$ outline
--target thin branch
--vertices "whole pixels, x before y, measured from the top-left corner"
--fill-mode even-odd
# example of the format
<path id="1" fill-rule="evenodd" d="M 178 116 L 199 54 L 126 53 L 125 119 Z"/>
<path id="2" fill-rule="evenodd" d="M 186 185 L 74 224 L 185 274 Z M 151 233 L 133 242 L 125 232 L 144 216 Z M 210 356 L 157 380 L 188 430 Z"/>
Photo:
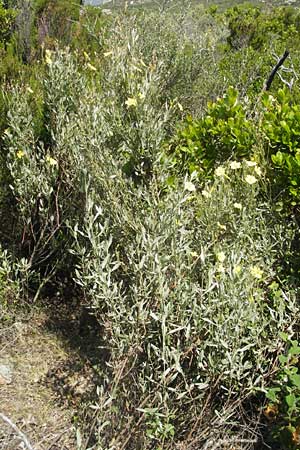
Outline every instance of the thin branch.
<path id="1" fill-rule="evenodd" d="M 34 449 L 29 442 L 27 438 L 24 434 L 24 433 L 20 431 L 14 423 L 7 417 L 4 414 L 0 413 L 0 418 L 10 426 L 19 436 L 20 437 L 27 448 L 29 450 L 34 450 Z"/>
<path id="2" fill-rule="evenodd" d="M 283 55 L 276 64 L 273 68 L 269 77 L 265 84 L 264 89 L 266 91 L 268 91 L 270 88 L 274 78 L 278 70 L 283 64 L 286 59 L 289 55 L 289 51 L 287 50 L 286 50 Z"/>

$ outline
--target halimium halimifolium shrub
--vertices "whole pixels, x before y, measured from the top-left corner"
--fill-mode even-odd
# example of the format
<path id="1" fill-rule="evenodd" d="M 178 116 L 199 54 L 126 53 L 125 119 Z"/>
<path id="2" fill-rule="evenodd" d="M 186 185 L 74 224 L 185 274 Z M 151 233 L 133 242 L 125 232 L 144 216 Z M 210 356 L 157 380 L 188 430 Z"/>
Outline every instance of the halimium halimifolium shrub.
<path id="1" fill-rule="evenodd" d="M 98 60 L 65 51 L 46 52 L 44 72 L 39 86 L 42 103 L 36 115 L 32 89 L 23 85 L 12 88 L 4 140 L 5 155 L 3 159 L 15 205 L 16 232 L 21 242 L 29 282 L 44 284 L 63 269 L 71 274 L 84 293 L 88 304 L 101 326 L 105 359 L 98 369 L 103 381 L 97 388 L 93 408 L 96 413 L 93 431 L 95 449 L 139 449 L 214 446 L 221 438 L 230 441 L 230 433 L 242 438 L 252 436 L 251 426 L 247 431 L 239 421 L 242 402 L 259 390 L 265 389 L 272 374 L 278 353 L 285 345 L 281 332 L 292 334 L 297 315 L 295 297 L 277 277 L 277 269 L 294 235 L 293 227 L 277 221 L 268 202 L 260 195 L 259 186 L 265 182 L 260 161 L 247 154 L 247 143 L 242 142 L 243 160 L 230 160 L 232 137 L 229 132 L 225 159 L 215 161 L 209 179 L 200 183 L 197 174 L 179 174 L 170 183 L 170 160 L 164 149 L 178 119 L 185 99 L 193 97 L 189 88 L 179 96 L 186 79 L 209 69 L 201 62 L 201 69 L 196 66 L 197 59 L 195 35 L 176 35 L 173 28 L 165 27 L 173 40 L 171 49 L 161 38 L 154 47 L 152 40 L 162 25 L 161 18 L 146 17 L 154 32 L 148 38 L 143 30 L 141 17 L 134 17 L 117 18 L 110 36 L 101 39 Z"/>

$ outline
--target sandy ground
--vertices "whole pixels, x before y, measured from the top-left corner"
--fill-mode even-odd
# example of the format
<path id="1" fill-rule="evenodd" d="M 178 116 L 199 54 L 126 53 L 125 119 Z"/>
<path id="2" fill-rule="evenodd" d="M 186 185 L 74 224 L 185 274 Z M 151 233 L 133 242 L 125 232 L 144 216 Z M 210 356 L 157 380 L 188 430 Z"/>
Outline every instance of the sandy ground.
<path id="1" fill-rule="evenodd" d="M 1 414 L 10 419 L 27 438 L 34 450 L 76 450 L 76 429 L 74 422 L 77 408 L 84 394 L 91 388 L 93 375 L 90 366 L 85 358 L 80 353 L 80 345 L 72 345 L 76 339 L 75 320 L 72 328 L 72 321 L 68 321 L 69 330 L 64 330 L 68 337 L 55 328 L 58 322 L 54 318 L 52 324 L 48 316 L 39 312 L 28 320 L 18 321 L 9 326 L 0 328 L 0 450 L 14 450 L 27 448 L 23 441 L 11 427 L 1 418 Z"/>

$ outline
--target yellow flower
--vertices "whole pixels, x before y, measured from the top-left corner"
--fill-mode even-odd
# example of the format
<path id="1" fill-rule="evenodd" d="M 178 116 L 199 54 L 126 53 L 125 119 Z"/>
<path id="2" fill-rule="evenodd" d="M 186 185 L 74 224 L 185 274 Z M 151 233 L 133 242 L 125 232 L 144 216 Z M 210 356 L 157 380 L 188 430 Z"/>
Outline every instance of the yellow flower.
<path id="1" fill-rule="evenodd" d="M 52 57 L 52 53 L 48 48 L 45 53 L 45 58 L 46 64 L 51 65 L 53 61 L 52 60 L 51 55 Z"/>
<path id="2" fill-rule="evenodd" d="M 246 161 L 246 165 L 249 167 L 254 167 L 258 164 L 254 161 Z"/>
<path id="3" fill-rule="evenodd" d="M 190 254 L 193 259 L 197 259 L 199 256 L 197 252 L 192 251 Z"/>
<path id="4" fill-rule="evenodd" d="M 220 166 L 215 170 L 215 174 L 217 177 L 221 177 L 225 176 L 226 173 L 224 167 Z"/>
<path id="5" fill-rule="evenodd" d="M 113 51 L 107 51 L 109 52 L 104 52 L 103 56 L 104 54 L 104 57 L 108 57 L 112 55 L 113 53 Z"/>
<path id="6" fill-rule="evenodd" d="M 225 273 L 225 269 L 223 265 L 222 264 L 218 264 L 216 268 L 216 271 L 219 273 Z"/>
<path id="7" fill-rule="evenodd" d="M 95 72 L 96 71 L 97 71 L 96 67 L 95 67 L 89 63 L 86 64 L 88 65 L 86 65 L 88 69 Z"/>
<path id="8" fill-rule="evenodd" d="M 237 275 L 241 272 L 242 268 L 240 265 L 236 265 L 233 269 L 233 274 L 236 275 Z"/>
<path id="9" fill-rule="evenodd" d="M 26 88 L 27 92 L 29 92 L 31 94 L 35 93 L 34 92 L 29 86 Z"/>
<path id="10" fill-rule="evenodd" d="M 262 171 L 260 167 L 256 166 L 254 169 L 255 173 L 259 176 L 263 175 L 262 174 Z"/>
<path id="11" fill-rule="evenodd" d="M 221 263 L 223 263 L 225 261 L 226 257 L 225 253 L 222 250 L 220 253 L 219 251 L 216 255 L 217 261 Z"/>
<path id="12" fill-rule="evenodd" d="M 220 224 L 218 221 L 217 223 L 218 227 L 222 230 L 226 231 L 227 227 L 226 229 L 226 225 Z"/>
<path id="13" fill-rule="evenodd" d="M 242 208 L 242 204 L 240 203 L 235 202 L 233 205 L 234 208 L 237 209 L 241 210 Z"/>
<path id="14" fill-rule="evenodd" d="M 57 166 L 58 163 L 57 162 L 55 159 L 49 156 L 48 157 L 47 155 L 46 160 L 49 164 L 51 166 Z"/>
<path id="15" fill-rule="evenodd" d="M 212 197 L 211 196 L 211 193 L 210 192 L 206 190 L 202 190 L 202 193 L 203 197 L 208 198 Z"/>
<path id="16" fill-rule="evenodd" d="M 86 60 L 89 60 L 90 58 L 88 54 L 84 51 L 83 54 Z"/>
<path id="17" fill-rule="evenodd" d="M 138 96 L 141 100 L 145 99 L 145 94 L 140 92 L 138 95 Z"/>
<path id="18" fill-rule="evenodd" d="M 254 266 L 250 268 L 250 272 L 253 277 L 257 279 L 262 279 L 263 275 L 263 273 L 262 268 L 261 270 L 258 266 Z"/>
<path id="19" fill-rule="evenodd" d="M 230 168 L 233 170 L 240 169 L 241 167 L 241 163 L 237 161 L 232 161 L 230 164 Z"/>
<path id="20" fill-rule="evenodd" d="M 245 181 L 250 185 L 252 185 L 256 183 L 257 182 L 257 178 L 256 180 L 255 176 L 251 175 L 247 175 L 245 178 Z"/>
<path id="21" fill-rule="evenodd" d="M 19 150 L 16 154 L 17 158 L 20 159 L 25 155 L 25 152 L 23 150 Z"/>
<path id="22" fill-rule="evenodd" d="M 181 103 L 177 102 L 177 105 L 180 111 L 182 112 L 183 110 L 183 105 L 182 107 Z"/>
<path id="23" fill-rule="evenodd" d="M 136 107 L 137 105 L 137 100 L 135 98 L 131 98 L 129 97 L 125 102 L 125 103 L 127 107 L 128 108 L 132 107 Z"/>
<path id="24" fill-rule="evenodd" d="M 185 181 L 184 185 L 184 189 L 190 192 L 192 192 L 196 191 L 196 187 L 195 186 L 192 182 L 188 181 Z"/>

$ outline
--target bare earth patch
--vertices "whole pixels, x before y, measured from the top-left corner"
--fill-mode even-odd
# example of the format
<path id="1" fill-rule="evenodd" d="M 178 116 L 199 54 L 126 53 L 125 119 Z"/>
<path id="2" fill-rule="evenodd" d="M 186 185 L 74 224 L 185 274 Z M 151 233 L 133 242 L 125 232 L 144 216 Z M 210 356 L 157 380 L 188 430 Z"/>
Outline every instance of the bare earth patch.
<path id="1" fill-rule="evenodd" d="M 76 450 L 76 431 L 72 421 L 76 412 L 76 406 L 92 384 L 92 370 L 89 364 L 79 353 L 77 348 L 69 345 L 72 338 L 72 329 L 67 341 L 64 334 L 53 330 L 49 324 L 49 317 L 39 312 L 27 322 L 16 322 L 12 325 L 0 331 L 0 413 L 8 417 L 27 438 L 35 450 Z M 0 418 L 0 450 L 14 450 L 26 448 L 22 440 L 11 427 Z M 76 338 L 75 327 L 73 333 Z"/>

